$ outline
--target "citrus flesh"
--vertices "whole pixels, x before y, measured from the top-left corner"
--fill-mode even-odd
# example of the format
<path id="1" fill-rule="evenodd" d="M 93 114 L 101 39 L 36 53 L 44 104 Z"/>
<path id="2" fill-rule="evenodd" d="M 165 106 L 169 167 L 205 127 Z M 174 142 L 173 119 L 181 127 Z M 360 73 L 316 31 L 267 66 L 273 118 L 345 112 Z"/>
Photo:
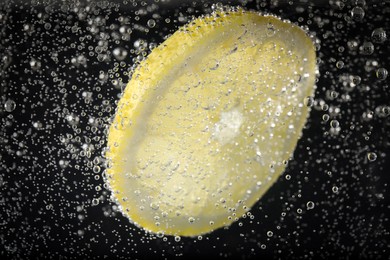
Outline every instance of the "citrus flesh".
<path id="1" fill-rule="evenodd" d="M 118 104 L 116 115 L 109 130 L 107 158 L 110 164 L 107 170 L 107 181 L 121 210 L 132 222 L 150 232 L 169 235 L 195 236 L 229 225 L 243 215 L 259 200 L 282 173 L 297 144 L 309 112 L 304 100 L 313 94 L 316 65 L 315 49 L 311 40 L 301 28 L 272 16 L 264 16 L 254 12 L 235 11 L 231 12 L 220 12 L 196 19 L 176 32 L 150 53 L 134 72 Z"/>

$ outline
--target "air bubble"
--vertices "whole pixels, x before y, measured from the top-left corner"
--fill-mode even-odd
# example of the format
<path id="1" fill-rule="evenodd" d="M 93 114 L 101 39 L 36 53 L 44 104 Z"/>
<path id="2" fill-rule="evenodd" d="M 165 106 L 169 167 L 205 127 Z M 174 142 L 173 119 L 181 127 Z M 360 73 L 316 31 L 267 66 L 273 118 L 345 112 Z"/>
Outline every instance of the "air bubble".
<path id="1" fill-rule="evenodd" d="M 101 169 L 100 166 L 96 165 L 93 167 L 93 172 L 95 173 L 99 173 Z"/>
<path id="2" fill-rule="evenodd" d="M 388 75 L 388 71 L 384 68 L 378 68 L 376 71 L 376 77 L 380 80 L 384 80 L 386 79 Z"/>
<path id="3" fill-rule="evenodd" d="M 308 201 L 306 205 L 307 209 L 309 210 L 313 209 L 315 205 L 313 201 Z"/>
<path id="4" fill-rule="evenodd" d="M 74 114 L 69 114 L 71 115 L 67 115 L 66 118 L 66 119 L 70 125 L 78 126 L 77 125 L 79 124 L 80 120 L 79 116 Z"/>
<path id="5" fill-rule="evenodd" d="M 312 107 L 314 103 L 314 100 L 312 96 L 309 96 L 304 99 L 304 104 L 308 107 Z"/>
<path id="6" fill-rule="evenodd" d="M 362 21 L 365 15 L 365 12 L 363 8 L 358 6 L 354 7 L 351 11 L 351 16 L 353 20 L 358 21 Z"/>
<path id="7" fill-rule="evenodd" d="M 322 116 L 322 120 L 325 122 L 326 122 L 329 120 L 330 116 L 327 114 L 325 114 Z"/>
<path id="8" fill-rule="evenodd" d="M 377 158 L 377 157 L 376 153 L 372 152 L 368 152 L 370 153 L 367 153 L 367 157 L 370 162 L 372 162 L 376 160 Z"/>
<path id="9" fill-rule="evenodd" d="M 159 209 L 159 205 L 155 203 L 151 203 L 150 206 L 150 208 L 154 210 L 158 210 Z"/>
<path id="10" fill-rule="evenodd" d="M 332 128 L 336 128 L 339 127 L 339 121 L 337 120 L 331 120 L 330 125 Z"/>
<path id="11" fill-rule="evenodd" d="M 339 70 L 340 69 L 344 67 L 344 62 L 343 61 L 340 61 L 336 62 L 336 66 Z"/>
<path id="12" fill-rule="evenodd" d="M 118 47 L 113 50 L 113 54 L 116 59 L 120 61 L 125 60 L 128 55 L 128 51 L 125 49 L 121 47 Z"/>
<path id="13" fill-rule="evenodd" d="M 132 33 L 132 29 L 128 26 L 126 25 L 124 25 L 119 28 L 119 32 L 122 34 L 129 35 Z"/>
<path id="14" fill-rule="evenodd" d="M 387 37 L 386 31 L 382 28 L 378 28 L 374 29 L 371 35 L 373 42 L 378 43 L 382 43 L 386 41 Z"/>
<path id="15" fill-rule="evenodd" d="M 266 33 L 268 37 L 270 37 L 274 35 L 275 35 L 276 31 L 273 24 L 272 23 L 268 23 L 267 26 L 267 33 Z"/>
<path id="16" fill-rule="evenodd" d="M 39 121 L 35 121 L 37 122 L 33 122 L 32 124 L 35 129 L 39 130 L 43 129 L 43 124 Z"/>
<path id="17" fill-rule="evenodd" d="M 95 206 L 99 204 L 99 199 L 95 198 L 93 199 L 92 200 L 92 205 Z"/>
<path id="18" fill-rule="evenodd" d="M 58 162 L 60 167 L 63 169 L 67 168 L 69 165 L 69 161 L 63 160 L 59 160 L 59 162 Z"/>
<path id="19" fill-rule="evenodd" d="M 41 67 L 41 62 L 34 59 L 31 59 L 29 63 L 32 70 L 35 71 L 39 70 Z"/>
<path id="20" fill-rule="evenodd" d="M 46 23 L 45 22 L 44 27 L 46 30 L 50 30 L 52 26 L 50 23 Z"/>
<path id="21" fill-rule="evenodd" d="M 373 54 L 373 53 L 375 49 L 374 45 L 372 44 L 374 43 L 368 42 L 364 42 L 360 48 L 361 53 L 365 55 L 369 55 Z"/>
<path id="22" fill-rule="evenodd" d="M 156 234 L 157 237 L 159 238 L 163 238 L 164 236 L 164 232 L 162 231 L 158 231 Z"/>
<path id="23" fill-rule="evenodd" d="M 362 7 L 366 5 L 366 1 L 364 0 L 355 0 L 355 5 L 358 6 L 362 6 Z"/>
<path id="24" fill-rule="evenodd" d="M 16 104 L 13 100 L 9 99 L 5 102 L 4 106 L 5 110 L 5 111 L 10 112 L 14 111 L 16 107 Z"/>
<path id="25" fill-rule="evenodd" d="M 150 28 L 154 28 L 156 25 L 156 23 L 154 19 L 149 19 L 147 22 L 147 26 Z"/>

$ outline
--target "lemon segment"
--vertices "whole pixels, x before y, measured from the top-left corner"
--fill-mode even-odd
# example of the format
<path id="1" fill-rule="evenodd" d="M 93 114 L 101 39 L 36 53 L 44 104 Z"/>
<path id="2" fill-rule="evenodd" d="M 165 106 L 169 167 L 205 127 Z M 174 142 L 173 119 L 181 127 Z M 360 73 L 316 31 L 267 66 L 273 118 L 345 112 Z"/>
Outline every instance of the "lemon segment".
<path id="1" fill-rule="evenodd" d="M 154 50 L 136 69 L 119 102 L 114 120 L 109 130 L 107 156 L 109 163 L 107 171 L 107 180 L 122 211 L 133 223 L 151 232 L 172 235 L 193 236 L 205 233 L 230 224 L 249 210 L 263 195 L 282 173 L 288 160 L 292 155 L 305 123 L 309 109 L 304 103 L 305 98 L 313 94 L 316 65 L 315 49 L 311 40 L 301 28 L 272 16 L 263 16 L 254 12 L 235 11 L 226 13 L 221 12 L 195 20 L 180 29 Z"/>

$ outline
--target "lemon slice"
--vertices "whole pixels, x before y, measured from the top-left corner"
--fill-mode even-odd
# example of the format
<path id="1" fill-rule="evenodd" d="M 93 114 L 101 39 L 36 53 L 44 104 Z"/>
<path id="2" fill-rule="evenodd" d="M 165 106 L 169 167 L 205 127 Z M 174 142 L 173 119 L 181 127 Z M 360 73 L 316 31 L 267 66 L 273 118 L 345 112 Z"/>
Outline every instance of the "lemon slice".
<path id="1" fill-rule="evenodd" d="M 263 16 L 254 12 L 236 11 L 232 12 L 219 12 L 209 16 L 196 19 L 180 29 L 154 50 L 136 69 L 119 102 L 114 120 L 109 130 L 107 156 L 109 163 L 107 179 L 114 196 L 122 211 L 132 222 L 148 231 L 159 234 L 189 236 L 199 235 L 230 224 L 248 211 L 262 196 L 283 172 L 300 136 L 308 114 L 308 107 L 304 103 L 306 98 L 313 94 L 316 65 L 315 49 L 311 40 L 300 27 L 271 16 Z"/>

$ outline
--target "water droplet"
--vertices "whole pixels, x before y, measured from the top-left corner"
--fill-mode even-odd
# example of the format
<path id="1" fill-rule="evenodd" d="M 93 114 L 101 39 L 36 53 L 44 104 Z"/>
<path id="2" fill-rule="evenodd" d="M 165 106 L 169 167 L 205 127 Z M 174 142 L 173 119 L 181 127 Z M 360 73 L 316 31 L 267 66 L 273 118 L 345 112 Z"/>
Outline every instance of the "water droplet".
<path id="1" fill-rule="evenodd" d="M 273 232 L 272 231 L 268 231 L 267 234 L 268 237 L 272 237 L 273 236 Z"/>
<path id="2" fill-rule="evenodd" d="M 5 102 L 4 107 L 7 112 L 11 112 L 14 111 L 15 107 L 16 109 L 16 104 L 13 100 L 9 99 Z"/>
<path id="3" fill-rule="evenodd" d="M 95 206 L 99 204 L 99 199 L 95 198 L 93 199 L 92 200 L 92 205 Z"/>
<path id="4" fill-rule="evenodd" d="M 179 236 L 175 236 L 174 238 L 175 242 L 180 242 L 181 241 L 181 237 Z"/>
<path id="5" fill-rule="evenodd" d="M 376 160 L 377 158 L 377 157 L 376 153 L 372 152 L 368 152 L 370 153 L 367 153 L 367 157 L 370 162 L 372 162 Z"/>
<path id="6" fill-rule="evenodd" d="M 334 193 L 338 193 L 339 189 L 337 186 L 333 186 L 332 189 L 333 194 Z"/>
<path id="7" fill-rule="evenodd" d="M 190 218 L 188 220 L 190 224 L 194 223 L 195 221 L 196 220 L 192 217 L 188 217 Z"/>

